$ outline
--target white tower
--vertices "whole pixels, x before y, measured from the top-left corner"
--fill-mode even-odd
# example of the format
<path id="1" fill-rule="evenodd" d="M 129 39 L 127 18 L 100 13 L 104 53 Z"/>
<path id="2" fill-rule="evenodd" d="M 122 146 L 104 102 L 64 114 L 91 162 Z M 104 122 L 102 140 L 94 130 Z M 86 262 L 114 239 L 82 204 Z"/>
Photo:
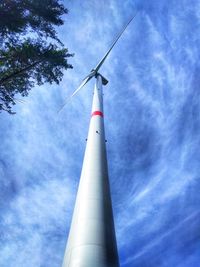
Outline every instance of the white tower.
<path id="1" fill-rule="evenodd" d="M 108 175 L 106 149 L 105 140 L 103 110 L 102 83 L 106 85 L 107 81 L 100 74 L 96 74 L 96 82 L 94 91 L 92 111 L 86 148 L 83 165 L 77 197 L 67 245 L 63 263 L 63 267 L 118 267 L 118 257 L 115 234 L 112 209 L 109 184 Z"/>
<path id="2" fill-rule="evenodd" d="M 62 267 L 119 267 L 118 257 L 112 209 L 108 176 L 107 160 L 106 151 L 104 127 L 103 101 L 102 84 L 106 85 L 108 81 L 99 73 L 99 70 L 112 49 L 126 28 L 134 18 L 135 14 L 129 21 L 120 33 L 110 48 L 105 55 L 97 65 L 84 79 L 79 87 L 72 95 L 73 96 L 91 79 L 95 76 L 96 80 L 94 91 L 92 111 L 87 142 L 84 159 L 79 187 L 76 200 L 72 221 Z M 64 104 L 61 109 L 66 105 Z"/>

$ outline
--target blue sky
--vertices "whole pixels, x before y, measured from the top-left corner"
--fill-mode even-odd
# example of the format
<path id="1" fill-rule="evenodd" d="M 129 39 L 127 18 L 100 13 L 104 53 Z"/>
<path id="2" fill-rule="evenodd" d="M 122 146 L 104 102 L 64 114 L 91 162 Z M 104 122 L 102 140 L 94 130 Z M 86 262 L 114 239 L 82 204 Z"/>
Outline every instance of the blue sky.
<path id="1" fill-rule="evenodd" d="M 200 60 L 200 0 L 143 1 L 95 0 L 87 1 L 64 1 L 70 12 L 65 18 L 65 25 L 59 29 L 59 36 L 75 57 L 69 60 L 75 68 L 66 72 L 60 85 L 46 85 L 34 88 L 30 93 L 25 104 L 19 104 L 15 107 L 16 115 L 12 116 L 4 113 L 0 115 L 0 246 L 0 267 L 57 267 L 61 266 L 80 174 L 89 122 L 94 80 L 89 83 L 58 116 L 57 111 L 66 97 L 76 89 L 82 79 L 100 60 L 124 24 L 137 10 L 138 14 L 117 44 L 100 71 L 110 81 L 104 91 L 104 99 L 105 121 L 109 170 L 118 247 L 121 267 L 199 267 L 200 257 L 199 251 L 200 245 L 200 163 L 200 89 Z"/>

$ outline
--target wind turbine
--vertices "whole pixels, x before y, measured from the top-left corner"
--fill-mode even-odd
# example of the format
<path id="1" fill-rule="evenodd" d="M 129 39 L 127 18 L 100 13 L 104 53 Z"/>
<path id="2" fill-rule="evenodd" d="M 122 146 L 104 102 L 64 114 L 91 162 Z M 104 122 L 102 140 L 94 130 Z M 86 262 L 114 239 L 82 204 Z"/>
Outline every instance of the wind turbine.
<path id="1" fill-rule="evenodd" d="M 115 233 L 112 207 L 109 183 L 105 139 L 104 124 L 103 101 L 102 86 L 108 83 L 107 79 L 100 74 L 99 71 L 102 65 L 114 46 L 117 42 L 127 27 L 129 25 L 136 15 L 134 15 L 128 22 L 119 34 L 107 52 L 97 65 L 83 80 L 81 84 L 71 96 L 72 98 L 92 77 L 96 78 L 93 100 L 91 117 L 87 141 L 80 181 L 72 220 L 67 244 L 62 267 L 118 267 L 119 263 Z M 65 102 L 61 109 L 65 106 Z"/>

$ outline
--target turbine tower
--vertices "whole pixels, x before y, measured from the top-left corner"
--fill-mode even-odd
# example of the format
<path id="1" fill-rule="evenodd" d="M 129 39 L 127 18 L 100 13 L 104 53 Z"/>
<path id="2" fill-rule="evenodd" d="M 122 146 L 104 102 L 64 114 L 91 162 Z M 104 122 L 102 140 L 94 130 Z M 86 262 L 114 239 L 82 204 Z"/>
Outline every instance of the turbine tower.
<path id="1" fill-rule="evenodd" d="M 109 82 L 98 72 L 110 52 L 126 28 L 128 26 L 135 16 L 134 16 L 125 26 L 101 61 L 97 65 L 83 81 L 76 91 L 71 96 L 71 97 L 75 95 L 91 78 L 95 77 L 96 81 L 94 91 L 91 117 L 87 141 L 81 176 L 73 215 L 62 267 L 119 267 L 118 255 L 116 241 L 113 216 L 109 184 L 108 173 L 105 138 L 104 125 L 103 100 L 102 85 L 105 85 Z M 65 103 L 61 109 L 65 106 Z"/>

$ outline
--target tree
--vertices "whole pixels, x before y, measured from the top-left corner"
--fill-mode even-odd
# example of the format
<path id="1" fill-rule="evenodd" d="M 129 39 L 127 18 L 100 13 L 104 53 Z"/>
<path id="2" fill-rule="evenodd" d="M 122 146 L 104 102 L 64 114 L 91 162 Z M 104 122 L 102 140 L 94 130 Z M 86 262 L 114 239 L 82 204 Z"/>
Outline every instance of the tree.
<path id="1" fill-rule="evenodd" d="M 18 93 L 22 96 L 27 96 L 30 89 L 36 84 L 40 85 L 47 82 L 50 83 L 56 82 L 57 84 L 61 81 L 64 69 L 72 68 L 72 64 L 68 64 L 68 59 L 71 55 L 63 45 L 57 36 L 55 26 L 59 26 L 63 24 L 61 16 L 67 13 L 67 9 L 61 4 L 59 0 L 1 0 L 0 5 L 0 63 L 0 111 L 4 110 L 13 114 L 12 107 L 16 102 L 15 97 Z"/>

